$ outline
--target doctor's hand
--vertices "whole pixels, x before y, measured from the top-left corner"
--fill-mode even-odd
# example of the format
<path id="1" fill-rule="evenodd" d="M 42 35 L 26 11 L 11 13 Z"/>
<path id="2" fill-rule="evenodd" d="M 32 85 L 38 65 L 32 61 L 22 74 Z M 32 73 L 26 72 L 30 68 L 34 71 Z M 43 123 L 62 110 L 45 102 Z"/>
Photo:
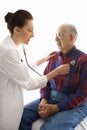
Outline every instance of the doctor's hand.
<path id="1" fill-rule="evenodd" d="M 38 113 L 42 118 L 46 118 L 55 113 L 59 111 L 58 106 L 55 104 L 40 104 L 39 107 L 41 109 L 38 109 Z"/>
<path id="2" fill-rule="evenodd" d="M 59 66 L 56 68 L 56 70 L 58 73 L 58 75 L 61 75 L 68 74 L 70 70 L 70 65 L 68 64 L 63 64 Z"/>
<path id="3" fill-rule="evenodd" d="M 49 55 L 44 58 L 46 62 L 47 61 L 49 60 L 56 55 L 56 52 L 52 52 L 48 54 Z"/>
<path id="4" fill-rule="evenodd" d="M 51 54 L 47 54 L 49 55 L 45 57 L 40 59 L 36 62 L 37 66 L 38 66 L 52 58 L 52 57 L 56 55 L 56 53 L 54 52 L 49 53 Z"/>
<path id="5" fill-rule="evenodd" d="M 47 74 L 44 76 L 46 76 L 48 81 L 53 78 L 57 76 L 58 75 L 64 75 L 69 73 L 70 69 L 70 65 L 68 64 L 63 64 L 59 66 L 58 67 Z"/>

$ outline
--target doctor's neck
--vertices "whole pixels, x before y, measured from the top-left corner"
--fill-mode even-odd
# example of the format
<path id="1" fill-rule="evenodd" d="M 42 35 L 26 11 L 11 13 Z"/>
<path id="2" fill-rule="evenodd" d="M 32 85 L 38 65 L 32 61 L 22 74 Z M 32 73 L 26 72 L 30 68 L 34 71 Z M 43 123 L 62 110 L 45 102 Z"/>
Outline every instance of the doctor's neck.
<path id="1" fill-rule="evenodd" d="M 12 35 L 10 36 L 14 42 L 16 46 L 20 45 L 21 43 L 20 39 L 15 35 Z"/>

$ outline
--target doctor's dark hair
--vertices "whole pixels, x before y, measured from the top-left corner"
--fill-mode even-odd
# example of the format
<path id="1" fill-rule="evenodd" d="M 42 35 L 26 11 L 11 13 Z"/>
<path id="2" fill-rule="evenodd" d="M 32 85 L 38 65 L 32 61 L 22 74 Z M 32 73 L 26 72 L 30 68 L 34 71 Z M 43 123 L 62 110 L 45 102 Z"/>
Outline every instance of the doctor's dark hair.
<path id="1" fill-rule="evenodd" d="M 27 20 L 33 20 L 33 17 L 31 13 L 25 10 L 18 10 L 14 13 L 8 12 L 5 17 L 5 22 L 7 23 L 7 27 L 9 30 L 12 35 L 13 33 L 13 31 L 15 26 L 22 27 L 24 26 Z"/>

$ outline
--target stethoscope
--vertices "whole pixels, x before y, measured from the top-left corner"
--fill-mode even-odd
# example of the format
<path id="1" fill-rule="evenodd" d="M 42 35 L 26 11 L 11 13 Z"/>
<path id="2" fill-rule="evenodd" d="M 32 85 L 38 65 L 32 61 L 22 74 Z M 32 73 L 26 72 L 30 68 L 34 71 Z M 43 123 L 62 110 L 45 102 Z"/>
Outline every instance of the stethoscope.
<path id="1" fill-rule="evenodd" d="M 29 68 L 30 69 L 37 74 L 37 75 L 42 76 L 42 75 L 30 66 L 28 62 L 25 49 L 23 43 L 22 45 L 23 51 L 26 63 Z M 74 66 L 76 62 L 75 60 L 71 60 L 70 62 L 70 66 Z M 51 85 L 49 81 L 47 83 L 47 87 L 50 87 Z"/>
<path id="2" fill-rule="evenodd" d="M 70 63 L 71 66 L 74 66 L 76 62 L 75 60 L 71 60 Z"/>
<path id="3" fill-rule="evenodd" d="M 30 66 L 28 62 L 25 49 L 23 43 L 22 45 L 23 51 L 26 63 L 29 68 L 37 74 L 37 75 L 42 76 L 42 75 Z"/>
<path id="4" fill-rule="evenodd" d="M 29 68 L 37 74 L 37 75 L 42 76 L 42 75 L 33 68 L 32 68 L 28 62 L 25 49 L 23 43 L 22 45 L 23 51 L 26 63 Z M 76 63 L 76 61 L 75 60 L 71 60 L 70 62 L 70 66 L 74 66 Z"/>

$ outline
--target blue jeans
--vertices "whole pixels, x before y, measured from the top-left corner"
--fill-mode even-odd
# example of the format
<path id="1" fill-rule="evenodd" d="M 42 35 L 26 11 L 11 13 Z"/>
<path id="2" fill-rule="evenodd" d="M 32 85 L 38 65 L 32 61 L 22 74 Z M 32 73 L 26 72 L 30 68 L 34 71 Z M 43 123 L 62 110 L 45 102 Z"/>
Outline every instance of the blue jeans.
<path id="1" fill-rule="evenodd" d="M 87 115 L 87 103 L 84 103 L 79 106 L 73 109 L 59 112 L 56 113 L 47 118 L 43 125 L 41 126 L 40 130 L 74 130 L 75 126 L 80 122 L 84 119 L 83 118 Z M 39 99 L 37 100 L 36 100 L 28 104 L 24 107 L 24 111 L 23 114 L 19 128 L 19 130 L 31 130 L 32 126 L 32 123 L 38 119 L 40 118 L 40 117 L 37 111 L 39 110 L 37 109 L 39 102 L 40 104 L 40 99 Z M 66 98 L 67 98 L 67 96 L 63 94 L 58 92 L 57 94 L 55 91 L 52 91 L 50 95 L 50 98 L 49 103 L 53 103 L 52 104 L 57 101 L 59 100 L 60 101 Z"/>

